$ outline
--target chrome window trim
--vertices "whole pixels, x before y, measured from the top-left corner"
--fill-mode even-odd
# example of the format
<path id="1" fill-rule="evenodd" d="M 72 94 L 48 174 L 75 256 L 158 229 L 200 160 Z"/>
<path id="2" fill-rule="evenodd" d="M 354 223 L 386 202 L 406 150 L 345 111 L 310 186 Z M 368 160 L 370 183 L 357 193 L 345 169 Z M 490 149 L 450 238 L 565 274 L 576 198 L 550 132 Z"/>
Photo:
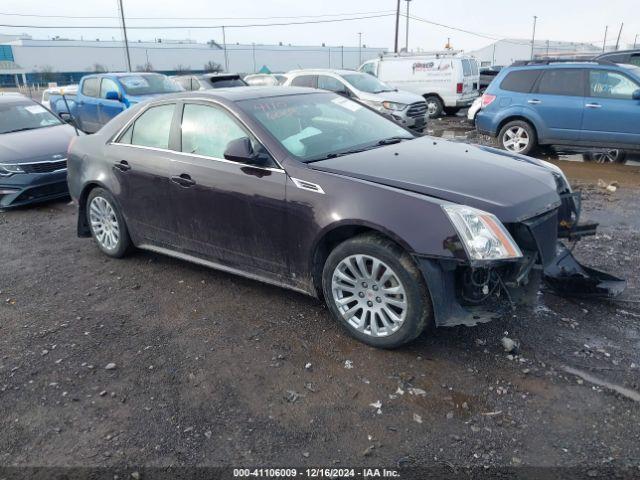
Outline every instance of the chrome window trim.
<path id="1" fill-rule="evenodd" d="M 116 145 L 124 147 L 134 148 L 174 154 L 183 156 L 200 158 L 210 160 L 226 163 L 269 171 L 286 173 L 284 169 L 269 167 L 262 167 L 240 162 L 209 156 L 185 152 L 180 152 L 168 149 L 138 145 L 124 144 L 110 142 L 110 144 Z M 171 160 L 182 163 L 186 163 L 179 160 Z"/>
<path id="2" fill-rule="evenodd" d="M 139 112 L 126 122 L 124 126 L 106 143 L 109 145 L 114 144 L 124 146 L 149 149 L 166 152 L 173 153 L 180 155 L 194 156 L 199 158 L 210 159 L 223 162 L 271 171 L 280 171 L 285 172 L 283 167 L 266 145 L 264 141 L 234 112 L 218 101 L 214 99 L 203 97 L 188 97 L 190 98 L 169 99 L 145 105 Z M 220 107 L 237 120 L 242 127 L 250 132 L 267 151 L 267 152 L 276 164 L 278 168 L 268 167 L 260 167 L 241 162 L 232 161 L 215 157 L 185 152 L 179 152 L 174 150 L 120 143 L 118 141 L 130 126 L 134 122 L 145 112 L 150 108 L 173 103 L 176 106 L 180 101 L 184 106 L 193 102 L 196 104 L 200 101 L 208 102 Z"/>

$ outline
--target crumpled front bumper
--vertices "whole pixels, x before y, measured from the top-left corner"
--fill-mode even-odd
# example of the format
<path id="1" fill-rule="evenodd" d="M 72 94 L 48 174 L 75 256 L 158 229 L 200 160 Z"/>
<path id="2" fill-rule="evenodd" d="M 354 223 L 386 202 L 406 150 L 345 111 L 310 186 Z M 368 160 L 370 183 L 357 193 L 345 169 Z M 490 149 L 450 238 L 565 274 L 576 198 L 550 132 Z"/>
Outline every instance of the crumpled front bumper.
<path id="1" fill-rule="evenodd" d="M 585 236 L 596 234 L 597 224 L 580 224 L 580 194 L 569 192 L 561 195 L 562 204 L 559 208 L 516 224 L 510 225 L 510 231 L 523 252 L 523 258 L 516 261 L 500 261 L 483 266 L 471 265 L 455 260 L 414 256 L 415 260 L 427 284 L 431 296 L 436 326 L 474 325 L 498 318 L 512 310 L 515 305 L 534 305 L 542 281 L 560 296 L 612 298 L 623 292 L 626 286 L 626 281 L 609 274 L 581 265 L 563 243 L 563 239 L 576 241 Z M 484 285 L 473 279 L 477 272 L 481 272 L 479 277 L 488 279 Z"/>

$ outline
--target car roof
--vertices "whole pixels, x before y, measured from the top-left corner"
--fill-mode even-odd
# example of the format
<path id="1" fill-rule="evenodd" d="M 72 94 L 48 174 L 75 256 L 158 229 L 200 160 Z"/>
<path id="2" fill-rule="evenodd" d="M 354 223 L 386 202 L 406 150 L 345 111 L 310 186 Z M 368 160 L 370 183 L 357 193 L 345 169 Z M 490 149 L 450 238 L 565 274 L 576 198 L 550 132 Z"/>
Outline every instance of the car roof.
<path id="1" fill-rule="evenodd" d="M 368 75 L 354 70 L 342 69 L 301 69 L 299 70 L 294 70 L 287 72 L 287 75 L 317 74 L 335 74 L 340 76 L 350 74 L 357 74 Z"/>
<path id="2" fill-rule="evenodd" d="M 511 69 L 552 69 L 564 68 L 568 69 L 577 68 L 607 68 L 618 69 L 622 67 L 618 64 L 609 62 L 586 60 L 578 60 L 574 61 L 553 61 L 547 62 L 543 61 L 539 62 L 534 61 L 525 64 L 516 62 L 508 67 L 503 68 L 502 70 Z"/>
<path id="3" fill-rule="evenodd" d="M 232 102 L 262 98 L 278 97 L 317 93 L 320 94 L 331 94 L 327 91 L 303 87 L 289 87 L 285 88 L 278 86 L 243 86 L 239 87 L 222 88 L 209 90 L 203 90 L 188 92 L 178 92 L 171 94 L 163 95 L 156 100 L 163 101 L 170 99 L 209 98 L 217 100 L 227 100 Z"/>

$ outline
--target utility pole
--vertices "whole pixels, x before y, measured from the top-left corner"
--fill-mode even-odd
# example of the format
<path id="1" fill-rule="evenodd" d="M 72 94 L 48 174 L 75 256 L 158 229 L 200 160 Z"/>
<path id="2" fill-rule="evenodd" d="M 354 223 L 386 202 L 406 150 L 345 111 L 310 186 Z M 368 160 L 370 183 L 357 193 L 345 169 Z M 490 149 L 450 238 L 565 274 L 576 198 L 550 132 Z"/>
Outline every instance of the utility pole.
<path id="1" fill-rule="evenodd" d="M 533 16 L 534 21 L 533 22 L 533 29 L 531 45 L 531 52 L 530 59 L 533 60 L 534 56 L 535 35 L 536 32 L 537 16 Z"/>
<path id="2" fill-rule="evenodd" d="M 603 47 L 602 50 L 604 54 L 606 47 L 607 36 L 608 32 L 608 24 L 605 28 L 605 32 L 603 44 Z"/>
<path id="3" fill-rule="evenodd" d="M 225 72 L 229 72 L 227 48 L 226 42 L 225 25 L 220 28 L 222 29 L 223 43 L 224 54 L 225 66 Z"/>
<path id="4" fill-rule="evenodd" d="M 636 34 L 635 37 L 633 47 L 635 50 L 637 42 L 639 34 Z"/>
<path id="5" fill-rule="evenodd" d="M 341 46 L 341 68 L 344 69 L 344 46 Z"/>
<path id="6" fill-rule="evenodd" d="M 362 32 L 358 32 L 359 40 L 359 61 L 358 65 L 359 67 L 362 63 Z"/>
<path id="7" fill-rule="evenodd" d="M 127 66 L 127 72 L 131 72 L 132 68 L 131 67 L 131 63 L 129 47 L 127 34 L 122 0 L 118 0 L 119 10 L 120 10 L 121 20 L 123 32 L 123 36 L 125 47 Z"/>
<path id="8" fill-rule="evenodd" d="M 409 8 L 411 0 L 405 0 L 407 4 L 406 7 L 406 32 L 405 51 L 408 52 L 409 50 L 408 46 L 409 34 Z"/>
<path id="9" fill-rule="evenodd" d="M 394 51 L 397 55 L 398 51 L 398 44 L 399 28 L 400 8 L 400 4 L 401 0 L 397 0 L 396 18 L 395 23 L 395 34 Z"/>
<path id="10" fill-rule="evenodd" d="M 253 64 L 253 68 L 255 74 L 256 72 L 256 65 L 255 48 L 255 42 L 252 42 L 252 50 Z"/>
<path id="11" fill-rule="evenodd" d="M 616 44 L 615 50 L 617 51 L 619 48 L 619 44 L 624 23 L 622 21 L 621 25 L 617 39 Z"/>

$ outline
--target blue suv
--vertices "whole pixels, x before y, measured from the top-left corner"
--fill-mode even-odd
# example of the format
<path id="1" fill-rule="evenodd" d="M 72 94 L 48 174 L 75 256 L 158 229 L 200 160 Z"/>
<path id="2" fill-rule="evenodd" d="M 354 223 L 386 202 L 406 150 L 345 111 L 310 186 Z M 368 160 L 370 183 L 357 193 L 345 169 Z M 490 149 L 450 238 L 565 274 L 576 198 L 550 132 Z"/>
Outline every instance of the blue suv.
<path id="1" fill-rule="evenodd" d="M 496 138 L 500 147 L 515 153 L 528 154 L 539 145 L 554 145 L 574 147 L 578 149 L 609 149 L 640 150 L 640 68 L 632 65 L 619 65 L 604 61 L 578 62 L 566 63 L 546 61 L 516 63 L 510 67 L 502 69 L 489 86 L 482 98 L 482 107 L 476 118 L 476 125 L 479 132 Z"/>

